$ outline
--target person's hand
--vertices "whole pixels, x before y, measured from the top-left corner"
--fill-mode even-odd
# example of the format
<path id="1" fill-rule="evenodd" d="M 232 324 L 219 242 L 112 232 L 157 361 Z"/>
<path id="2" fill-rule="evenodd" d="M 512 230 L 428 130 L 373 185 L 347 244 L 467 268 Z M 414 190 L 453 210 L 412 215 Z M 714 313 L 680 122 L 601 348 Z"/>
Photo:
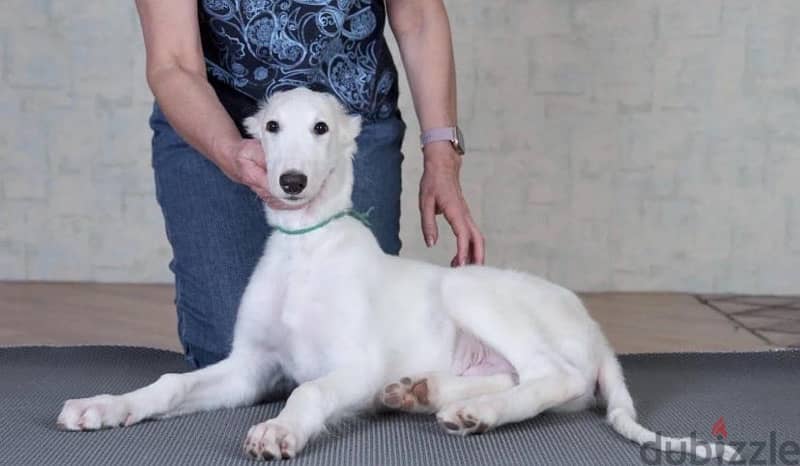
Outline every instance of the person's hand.
<path id="1" fill-rule="evenodd" d="M 299 208 L 303 206 L 290 206 L 269 193 L 267 185 L 266 155 L 259 140 L 244 138 L 227 147 L 221 160 L 218 164 L 221 170 L 233 181 L 249 187 L 253 192 L 273 209 L 283 210 Z"/>
<path id="2" fill-rule="evenodd" d="M 462 192 L 459 180 L 461 157 L 448 141 L 429 143 L 424 150 L 424 172 L 420 183 L 419 204 L 421 215 L 423 236 L 428 247 L 433 246 L 438 239 L 438 228 L 436 222 L 436 215 L 443 214 L 456 237 L 457 243 L 457 253 L 450 263 L 454 267 L 469 264 L 484 264 L 484 238 L 472 218 Z"/>
<path id="3" fill-rule="evenodd" d="M 261 198 L 265 200 L 268 196 L 265 154 L 259 140 L 243 138 L 226 146 L 222 150 L 222 155 L 216 162 L 225 175 L 233 181 L 248 187 Z"/>

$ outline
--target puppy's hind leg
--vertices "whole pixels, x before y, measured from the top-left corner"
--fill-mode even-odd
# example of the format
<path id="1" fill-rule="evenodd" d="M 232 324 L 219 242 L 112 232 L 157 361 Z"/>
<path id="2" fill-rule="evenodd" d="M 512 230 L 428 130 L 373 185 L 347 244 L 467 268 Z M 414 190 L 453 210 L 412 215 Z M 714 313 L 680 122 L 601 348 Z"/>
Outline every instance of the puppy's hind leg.
<path id="1" fill-rule="evenodd" d="M 388 384 L 378 395 L 378 400 L 382 406 L 407 412 L 432 414 L 451 403 L 509 389 L 515 385 L 514 375 L 508 374 L 500 374 L 484 376 L 459 376 L 443 372 L 429 372 L 410 377 L 404 377 L 395 382 Z"/>
<path id="2" fill-rule="evenodd" d="M 128 426 L 149 418 L 160 418 L 219 408 L 240 406 L 254 402 L 278 380 L 277 364 L 265 364 L 263 360 L 253 360 L 237 355 L 228 358 L 218 363 L 196 371 L 180 374 L 165 374 L 152 384 L 122 395 L 100 395 L 88 398 L 69 400 L 65 402 L 57 421 L 60 427 L 69 430 L 94 430 L 102 428 Z"/>
<path id="3" fill-rule="evenodd" d="M 540 413 L 584 397 L 588 385 L 575 370 L 553 368 L 531 377 L 520 376 L 520 384 L 503 392 L 480 396 L 472 399 L 453 402 L 442 408 L 437 414 L 437 420 L 448 433 L 462 435 L 484 432 L 497 426 L 520 421 L 534 417 Z"/>

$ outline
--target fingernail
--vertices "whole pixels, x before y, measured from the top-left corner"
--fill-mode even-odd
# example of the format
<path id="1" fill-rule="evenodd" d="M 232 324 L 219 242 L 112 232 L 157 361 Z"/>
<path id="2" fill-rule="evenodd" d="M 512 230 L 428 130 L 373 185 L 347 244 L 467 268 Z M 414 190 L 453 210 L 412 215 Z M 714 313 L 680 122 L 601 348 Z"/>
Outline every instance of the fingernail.
<path id="1" fill-rule="evenodd" d="M 427 247 L 431 247 L 433 244 L 433 237 L 431 236 L 427 236 L 425 242 L 426 240 Z"/>

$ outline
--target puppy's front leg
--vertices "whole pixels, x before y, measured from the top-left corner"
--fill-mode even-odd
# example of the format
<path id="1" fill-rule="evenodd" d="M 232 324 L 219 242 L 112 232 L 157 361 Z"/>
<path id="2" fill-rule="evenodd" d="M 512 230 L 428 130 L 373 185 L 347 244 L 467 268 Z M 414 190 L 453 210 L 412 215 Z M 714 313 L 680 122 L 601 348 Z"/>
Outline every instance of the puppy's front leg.
<path id="1" fill-rule="evenodd" d="M 68 430 L 92 430 L 109 427 L 127 426 L 149 418 L 158 418 L 186 414 L 191 412 L 238 406 L 252 403 L 278 380 L 279 375 L 276 362 L 270 365 L 261 358 L 250 358 L 242 353 L 234 353 L 228 358 L 218 363 L 196 371 L 182 374 L 166 374 L 150 385 L 122 395 L 103 395 L 66 401 L 58 418 L 58 426 Z"/>
<path id="2" fill-rule="evenodd" d="M 277 417 L 254 426 L 249 430 L 244 446 L 246 451 L 254 458 L 268 460 L 279 458 L 287 459 L 295 456 L 305 445 L 309 439 L 323 430 L 326 422 L 340 415 L 368 407 L 377 386 L 365 379 L 364 369 L 338 370 L 318 379 L 302 384 L 291 393 L 284 408 Z"/>

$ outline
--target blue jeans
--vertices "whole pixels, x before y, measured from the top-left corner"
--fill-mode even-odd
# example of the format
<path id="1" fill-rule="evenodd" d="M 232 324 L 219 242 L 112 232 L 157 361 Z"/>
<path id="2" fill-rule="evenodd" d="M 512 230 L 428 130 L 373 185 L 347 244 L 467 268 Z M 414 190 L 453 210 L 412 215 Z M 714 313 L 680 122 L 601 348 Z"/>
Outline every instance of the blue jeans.
<path id="1" fill-rule="evenodd" d="M 152 129 L 152 164 L 155 175 L 156 195 L 164 217 L 166 233 L 174 254 L 169 266 L 175 277 L 175 303 L 177 308 L 179 337 L 190 365 L 197 368 L 219 361 L 229 353 L 239 302 L 250 276 L 263 252 L 265 242 L 270 233 L 261 202 L 249 188 L 231 181 L 210 161 L 187 144 L 170 125 L 156 104 L 149 121 Z M 406 126 L 399 116 L 385 120 L 365 123 L 357 140 L 358 150 L 354 160 L 355 177 L 353 195 L 354 209 L 364 212 L 374 206 L 369 218 L 373 232 L 385 253 L 398 254 L 401 247 L 399 232 L 402 152 L 401 145 Z"/>

